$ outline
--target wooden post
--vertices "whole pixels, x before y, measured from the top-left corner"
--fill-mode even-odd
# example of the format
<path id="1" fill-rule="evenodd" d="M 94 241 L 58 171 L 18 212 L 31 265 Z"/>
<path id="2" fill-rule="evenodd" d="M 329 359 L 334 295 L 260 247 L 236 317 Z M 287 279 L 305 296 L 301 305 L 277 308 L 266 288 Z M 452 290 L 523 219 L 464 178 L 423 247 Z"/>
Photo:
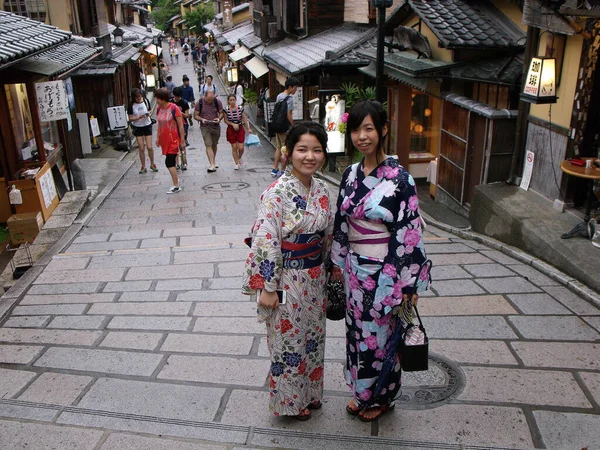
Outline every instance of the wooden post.
<path id="1" fill-rule="evenodd" d="M 398 110 L 396 148 L 396 154 L 401 165 L 407 170 L 409 170 L 410 140 L 411 104 L 412 106 L 412 90 L 409 86 L 399 83 L 398 86 L 398 103 L 400 110 L 399 112 Z"/>

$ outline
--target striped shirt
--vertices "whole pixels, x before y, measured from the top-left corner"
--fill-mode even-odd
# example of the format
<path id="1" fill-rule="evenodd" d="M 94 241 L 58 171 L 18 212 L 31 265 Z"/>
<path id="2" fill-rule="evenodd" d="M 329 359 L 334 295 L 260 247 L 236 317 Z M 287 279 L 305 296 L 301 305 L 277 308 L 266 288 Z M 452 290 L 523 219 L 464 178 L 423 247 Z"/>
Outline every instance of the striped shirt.
<path id="1" fill-rule="evenodd" d="M 233 111 L 232 109 L 228 108 L 224 110 L 226 114 L 227 118 L 228 121 L 233 123 L 236 124 L 242 124 L 242 115 L 244 111 L 244 110 L 241 106 L 237 106 Z"/>

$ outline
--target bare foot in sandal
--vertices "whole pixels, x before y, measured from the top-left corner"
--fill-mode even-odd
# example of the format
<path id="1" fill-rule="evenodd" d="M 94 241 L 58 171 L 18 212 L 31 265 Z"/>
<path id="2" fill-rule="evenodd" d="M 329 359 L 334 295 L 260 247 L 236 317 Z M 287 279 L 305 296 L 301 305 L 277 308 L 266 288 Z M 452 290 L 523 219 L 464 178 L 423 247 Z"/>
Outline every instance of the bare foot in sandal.
<path id="1" fill-rule="evenodd" d="M 304 408 L 298 415 L 292 417 L 300 421 L 305 421 L 310 419 L 311 417 L 311 413 L 309 409 L 308 408 Z"/>
<path id="2" fill-rule="evenodd" d="M 359 413 L 359 419 L 364 422 L 371 422 L 379 419 L 385 414 L 390 411 L 394 409 L 394 406 L 386 405 L 382 406 L 379 406 L 371 408 L 367 408 L 363 410 Z"/>
<path id="3" fill-rule="evenodd" d="M 350 415 L 357 416 L 362 410 L 357 404 L 355 400 L 353 399 L 348 402 L 348 403 L 346 407 L 346 410 Z"/>

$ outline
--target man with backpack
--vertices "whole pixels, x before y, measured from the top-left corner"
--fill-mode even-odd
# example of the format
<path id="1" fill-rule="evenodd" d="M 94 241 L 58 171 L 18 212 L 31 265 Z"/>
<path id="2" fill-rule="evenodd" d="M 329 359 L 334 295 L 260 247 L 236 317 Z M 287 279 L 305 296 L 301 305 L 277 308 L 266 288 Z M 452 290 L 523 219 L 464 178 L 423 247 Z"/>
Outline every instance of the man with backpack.
<path id="1" fill-rule="evenodd" d="M 182 98 L 190 104 L 190 107 L 194 107 L 195 98 L 194 95 L 193 88 L 190 84 L 189 79 L 186 74 L 182 78 L 183 85 L 181 86 L 183 90 Z M 190 117 L 189 122 L 189 126 L 192 127 L 193 125 L 192 119 Z"/>
<path id="2" fill-rule="evenodd" d="M 189 58 L 190 48 L 188 43 L 185 43 L 182 47 L 185 59 L 185 62 L 189 62 Z"/>
<path id="3" fill-rule="evenodd" d="M 205 82 L 200 88 L 200 97 L 204 97 L 208 91 L 212 91 L 214 93 L 215 97 L 218 96 L 217 89 L 216 85 L 213 82 L 213 76 L 208 74 L 205 78 Z"/>
<path id="4" fill-rule="evenodd" d="M 270 175 L 275 178 L 281 176 L 285 171 L 287 164 L 287 156 L 282 154 L 281 148 L 285 146 L 287 132 L 294 122 L 293 118 L 294 100 L 292 96 L 297 92 L 297 89 L 300 84 L 299 79 L 292 77 L 286 80 L 285 86 L 285 90 L 277 96 L 275 104 L 269 125 L 269 130 L 275 133 L 275 145 L 276 149 L 273 167 Z M 281 162 L 281 170 L 278 169 Z"/>
<path id="5" fill-rule="evenodd" d="M 217 148 L 221 133 L 221 129 L 220 124 L 223 107 L 221 101 L 216 98 L 213 90 L 208 90 L 204 96 L 196 103 L 194 114 L 194 119 L 200 122 L 202 136 L 206 147 L 206 152 L 209 163 L 209 167 L 206 171 L 210 173 L 216 172 L 217 168 L 216 161 Z"/>

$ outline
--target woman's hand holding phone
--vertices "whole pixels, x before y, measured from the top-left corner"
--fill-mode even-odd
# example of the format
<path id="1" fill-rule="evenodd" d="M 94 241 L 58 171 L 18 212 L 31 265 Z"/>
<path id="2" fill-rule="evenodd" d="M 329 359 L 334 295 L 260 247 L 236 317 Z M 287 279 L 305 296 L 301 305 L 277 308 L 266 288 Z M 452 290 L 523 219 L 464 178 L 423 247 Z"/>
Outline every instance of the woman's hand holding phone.
<path id="1" fill-rule="evenodd" d="M 260 293 L 258 300 L 259 305 L 273 309 L 277 308 L 279 304 L 279 297 L 277 292 L 269 292 L 263 289 Z"/>

